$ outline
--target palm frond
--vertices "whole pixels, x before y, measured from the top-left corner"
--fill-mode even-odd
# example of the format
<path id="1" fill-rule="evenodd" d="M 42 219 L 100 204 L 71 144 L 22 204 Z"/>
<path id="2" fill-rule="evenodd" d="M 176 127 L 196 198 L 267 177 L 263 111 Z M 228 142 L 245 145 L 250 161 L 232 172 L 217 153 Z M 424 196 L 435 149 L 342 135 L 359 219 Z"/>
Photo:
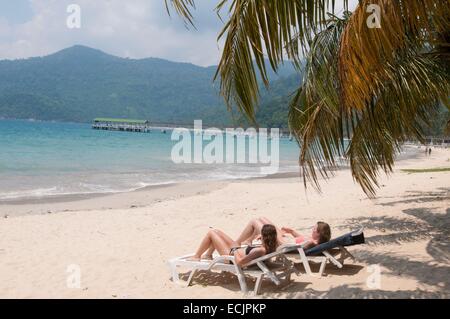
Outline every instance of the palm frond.
<path id="1" fill-rule="evenodd" d="M 450 0 L 360 0 L 356 11 L 342 19 L 332 15 L 331 21 L 327 20 L 327 11 L 334 12 L 335 0 L 221 0 L 217 7 L 218 14 L 229 3 L 228 20 L 218 38 L 225 38 L 224 49 L 216 75 L 221 81 L 221 92 L 229 108 L 235 106 L 253 121 L 259 94 L 258 71 L 265 85 L 268 85 L 265 57 L 269 60 L 270 67 L 276 71 L 286 58 L 298 66 L 303 52 L 307 52 L 305 78 L 290 106 L 289 126 L 301 147 L 300 160 L 305 182 L 310 181 L 319 190 L 318 172 L 324 177 L 328 177 L 339 164 L 339 158 L 348 158 L 355 179 L 370 197 L 375 193 L 379 172 L 390 173 L 400 145 L 407 138 L 423 139 L 421 127 L 435 114 L 437 104 L 442 103 L 449 108 L 450 84 Z M 193 24 L 190 9 L 194 7 L 194 0 L 170 0 L 173 7 L 188 23 Z M 381 8 L 381 28 L 369 28 L 366 22 L 369 16 L 367 7 L 374 4 Z M 344 144 L 345 134 L 351 134 L 349 145 Z M 348 0 L 343 0 L 344 6 L 348 5 Z"/>
<path id="2" fill-rule="evenodd" d="M 301 146 L 300 164 L 302 168 L 305 184 L 308 179 L 319 190 L 317 169 L 323 177 L 328 177 L 339 164 L 337 159 L 343 156 L 349 160 L 354 179 L 360 184 L 367 195 L 373 196 L 376 190 L 379 170 L 389 173 L 392 169 L 395 157 L 399 150 L 400 144 L 409 138 L 423 139 L 421 128 L 435 115 L 440 101 L 444 101 L 450 93 L 450 77 L 446 70 L 442 60 L 438 56 L 417 50 L 411 45 L 404 50 L 396 53 L 393 62 L 382 66 L 384 83 L 373 91 L 369 102 L 360 108 L 353 107 L 349 110 L 340 103 L 341 84 L 339 80 L 339 59 L 338 54 L 341 43 L 341 35 L 348 26 L 347 21 L 337 20 L 325 30 L 318 34 L 312 43 L 307 60 L 303 87 L 292 102 L 290 116 L 290 127 Z M 348 148 L 344 143 L 344 131 L 352 134 Z"/>
<path id="3" fill-rule="evenodd" d="M 357 123 L 346 156 L 350 161 L 353 177 L 362 187 L 368 196 L 373 196 L 376 191 L 379 169 L 389 174 L 392 170 L 396 154 L 400 151 L 401 144 L 411 138 L 424 141 L 423 131 L 424 123 L 429 124 L 431 119 L 438 114 L 439 104 L 442 97 L 442 89 L 439 85 L 444 84 L 448 93 L 450 93 L 450 76 L 443 71 L 439 61 L 429 55 L 410 51 L 397 58 L 396 62 L 388 66 L 385 71 L 389 80 L 381 90 L 372 98 L 372 104 L 365 107 L 362 111 L 358 112 Z"/>
<path id="4" fill-rule="evenodd" d="M 194 0 L 164 0 L 167 12 L 170 16 L 170 13 L 169 2 L 174 9 L 180 17 L 182 17 L 187 24 L 189 24 L 194 27 L 193 16 L 191 12 L 191 9 L 195 9 L 195 4 Z"/>
<path id="5" fill-rule="evenodd" d="M 265 57 L 266 55 L 273 70 L 277 71 L 279 65 L 283 63 L 286 53 L 290 60 L 298 63 L 300 58 L 300 48 L 307 47 L 311 35 L 309 30 L 315 30 L 323 25 L 327 11 L 335 11 L 334 5 L 335 1 L 329 0 L 306 1 L 302 0 L 233 0 L 229 9 L 230 16 L 229 20 L 220 34 L 219 38 L 226 37 L 223 53 L 216 76 L 220 75 L 221 83 L 221 93 L 228 105 L 235 105 L 252 120 L 254 120 L 255 107 L 258 103 L 259 89 L 256 73 L 257 68 L 265 85 L 268 85 Z M 294 43 L 292 39 L 296 34 L 298 40 Z M 348 0 L 342 0 L 347 6 Z M 253 63 L 254 59 L 256 63 L 256 69 Z"/>
<path id="6" fill-rule="evenodd" d="M 340 80 L 342 88 L 342 104 L 348 108 L 356 108 L 361 109 L 369 103 L 374 91 L 386 80 L 383 72 L 385 63 L 394 63 L 395 53 L 412 45 L 418 48 L 424 48 L 428 46 L 436 46 L 440 41 L 440 35 L 450 29 L 450 0 L 360 0 L 359 5 L 352 15 L 347 28 L 343 35 L 339 53 L 340 59 L 339 66 Z M 366 23 L 368 18 L 367 8 L 371 4 L 379 5 L 381 12 L 381 28 L 369 28 Z"/>
<path id="7" fill-rule="evenodd" d="M 342 114 L 340 108 L 337 60 L 340 38 L 346 24 L 346 20 L 332 19 L 325 30 L 319 33 L 311 43 L 309 54 L 306 63 L 303 83 L 297 94 L 291 102 L 289 117 L 289 128 L 301 146 L 299 161 L 306 186 L 307 181 L 312 182 L 316 189 L 320 190 L 316 168 L 321 173 L 322 177 L 326 178 L 333 174 L 333 170 L 337 165 L 336 158 L 344 155 L 344 132 Z"/>

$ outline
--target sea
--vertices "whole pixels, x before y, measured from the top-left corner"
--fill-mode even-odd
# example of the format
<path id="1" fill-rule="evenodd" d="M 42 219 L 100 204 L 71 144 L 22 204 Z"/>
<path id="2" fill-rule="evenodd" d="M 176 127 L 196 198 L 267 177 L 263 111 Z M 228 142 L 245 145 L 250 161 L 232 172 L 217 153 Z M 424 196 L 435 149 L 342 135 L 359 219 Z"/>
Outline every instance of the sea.
<path id="1" fill-rule="evenodd" d="M 269 175 L 261 168 L 269 164 L 259 162 L 248 164 L 251 136 L 244 136 L 245 141 L 246 161 L 241 163 L 226 161 L 227 143 L 233 139 L 223 138 L 223 163 L 176 163 L 172 157 L 173 148 L 181 143 L 181 139 L 172 140 L 172 130 L 155 129 L 148 133 L 95 130 L 88 124 L 57 122 L 48 122 L 32 120 L 12 120 L 0 119 L 0 202 L 16 201 L 22 199 L 41 198 L 64 195 L 129 192 L 154 185 L 161 185 L 191 181 L 201 181 L 243 179 L 260 177 Z M 298 172 L 299 147 L 295 140 L 279 138 L 279 166 L 278 173 L 291 172 Z M 196 150 L 202 152 L 216 137 L 203 138 L 208 134 L 203 131 L 190 134 L 190 138 L 193 162 Z M 272 155 L 273 140 L 267 139 L 268 155 Z M 196 134 L 200 134 L 201 147 L 194 147 Z M 236 153 L 238 143 L 234 143 Z"/>

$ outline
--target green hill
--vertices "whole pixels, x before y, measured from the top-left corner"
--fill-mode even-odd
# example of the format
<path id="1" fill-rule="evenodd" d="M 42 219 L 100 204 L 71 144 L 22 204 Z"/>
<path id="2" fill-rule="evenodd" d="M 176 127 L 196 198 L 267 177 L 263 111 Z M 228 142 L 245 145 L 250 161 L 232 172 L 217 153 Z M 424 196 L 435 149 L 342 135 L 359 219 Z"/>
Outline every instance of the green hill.
<path id="1" fill-rule="evenodd" d="M 218 93 L 218 82 L 212 82 L 216 67 L 201 67 L 187 63 L 177 63 L 155 58 L 139 59 L 129 59 L 116 57 L 94 49 L 82 46 L 75 46 L 47 56 L 13 61 L 8 60 L 0 61 L 0 117 L 12 118 L 84 122 L 88 122 L 97 117 L 137 118 L 146 119 L 155 122 L 190 123 L 195 119 L 203 119 L 206 124 L 225 125 L 231 123 L 231 117 Z M 272 72 L 269 76 L 272 82 L 283 81 L 295 71 L 288 65 L 281 69 L 278 75 Z M 278 101 L 281 97 L 280 93 L 265 92 L 263 104 L 273 97 Z"/>
<path id="2" fill-rule="evenodd" d="M 206 125 L 224 126 L 229 125 L 247 125 L 247 121 L 238 114 L 231 116 L 218 93 L 219 82 L 212 83 L 217 66 L 202 67 L 187 63 L 178 63 L 156 58 L 136 59 L 119 58 L 85 46 L 73 46 L 48 56 L 10 61 L 6 60 L 0 61 L 0 118 L 10 118 L 83 122 L 91 122 L 94 118 L 103 117 L 147 119 L 153 122 L 184 124 L 192 124 L 194 119 L 202 119 Z M 268 72 L 271 85 L 269 90 L 261 89 L 261 103 L 257 110 L 256 118 L 260 127 L 287 127 L 288 103 L 290 97 L 300 85 L 301 77 L 288 62 L 276 75 L 269 67 Z M 440 113 L 426 130 L 426 135 L 441 135 L 444 127 L 450 117 L 446 108 L 442 108 Z"/>

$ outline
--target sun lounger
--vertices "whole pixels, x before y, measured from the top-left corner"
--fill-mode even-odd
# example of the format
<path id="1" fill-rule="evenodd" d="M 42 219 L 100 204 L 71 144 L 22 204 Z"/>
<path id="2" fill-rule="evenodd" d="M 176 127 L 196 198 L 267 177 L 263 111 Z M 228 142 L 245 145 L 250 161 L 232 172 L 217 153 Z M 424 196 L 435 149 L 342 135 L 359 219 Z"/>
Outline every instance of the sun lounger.
<path id="1" fill-rule="evenodd" d="M 322 244 L 316 246 L 305 251 L 302 245 L 285 245 L 284 249 L 287 256 L 299 258 L 305 269 L 305 272 L 309 275 L 314 275 L 311 270 L 309 261 L 320 261 L 320 268 L 317 275 L 322 276 L 327 263 L 331 262 L 339 268 L 342 268 L 346 258 L 351 257 L 354 261 L 354 257 L 345 247 L 361 244 L 365 243 L 363 228 L 356 231 L 348 233 Z"/>
<path id="2" fill-rule="evenodd" d="M 187 258 L 194 256 L 192 254 L 172 259 L 168 262 L 170 268 L 173 281 L 180 284 L 178 267 L 189 268 L 191 272 L 185 286 L 189 286 L 193 279 L 198 270 L 215 271 L 225 271 L 235 274 L 238 278 L 242 293 L 248 293 L 248 289 L 245 278 L 247 275 L 256 279 L 254 290 L 255 296 L 259 293 L 262 282 L 265 277 L 269 278 L 273 282 L 278 286 L 283 282 L 289 282 L 291 277 L 292 272 L 297 272 L 293 263 L 286 258 L 282 250 L 266 255 L 252 261 L 243 267 L 236 264 L 234 256 L 220 256 L 216 257 L 212 260 L 208 260 L 192 261 Z"/>

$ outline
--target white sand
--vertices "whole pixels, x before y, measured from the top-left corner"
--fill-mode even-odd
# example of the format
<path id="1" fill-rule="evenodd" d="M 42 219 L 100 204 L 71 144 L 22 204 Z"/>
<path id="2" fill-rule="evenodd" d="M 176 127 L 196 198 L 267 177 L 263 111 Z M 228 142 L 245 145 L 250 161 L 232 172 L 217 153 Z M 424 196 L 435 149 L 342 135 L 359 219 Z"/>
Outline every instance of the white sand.
<path id="1" fill-rule="evenodd" d="M 306 194 L 300 178 L 260 179 L 244 181 L 197 183 L 174 186 L 158 191 L 156 198 L 153 190 L 76 200 L 0 205 L 0 216 L 9 215 L 0 219 L 0 298 L 242 298 L 237 279 L 233 275 L 199 273 L 191 287 L 182 288 L 173 283 L 166 263 L 168 259 L 194 251 L 210 225 L 216 227 L 235 237 L 251 217 L 266 216 L 279 225 L 288 225 L 295 228 L 309 228 L 320 219 L 332 224 L 333 237 L 364 225 L 367 244 L 348 249 L 358 258 L 356 263 L 349 261 L 342 271 L 329 264 L 326 269 L 326 276 L 320 279 L 305 275 L 294 276 L 291 285 L 279 288 L 268 282 L 263 285 L 263 298 L 330 297 L 340 298 L 357 297 L 450 297 L 449 235 L 450 223 L 450 172 L 406 174 L 399 168 L 423 168 L 450 167 L 450 150 L 434 149 L 431 157 L 427 157 L 420 151 L 417 158 L 399 161 L 392 176 L 380 178 L 382 186 L 374 200 L 368 199 L 353 181 L 348 170 L 341 171 L 329 181 L 322 183 L 324 193 L 318 194 L 311 189 Z M 81 271 L 81 288 L 68 288 L 69 265 L 77 265 Z M 381 272 L 380 288 L 368 286 L 367 281 L 374 268 L 369 265 L 379 265 Z"/>

